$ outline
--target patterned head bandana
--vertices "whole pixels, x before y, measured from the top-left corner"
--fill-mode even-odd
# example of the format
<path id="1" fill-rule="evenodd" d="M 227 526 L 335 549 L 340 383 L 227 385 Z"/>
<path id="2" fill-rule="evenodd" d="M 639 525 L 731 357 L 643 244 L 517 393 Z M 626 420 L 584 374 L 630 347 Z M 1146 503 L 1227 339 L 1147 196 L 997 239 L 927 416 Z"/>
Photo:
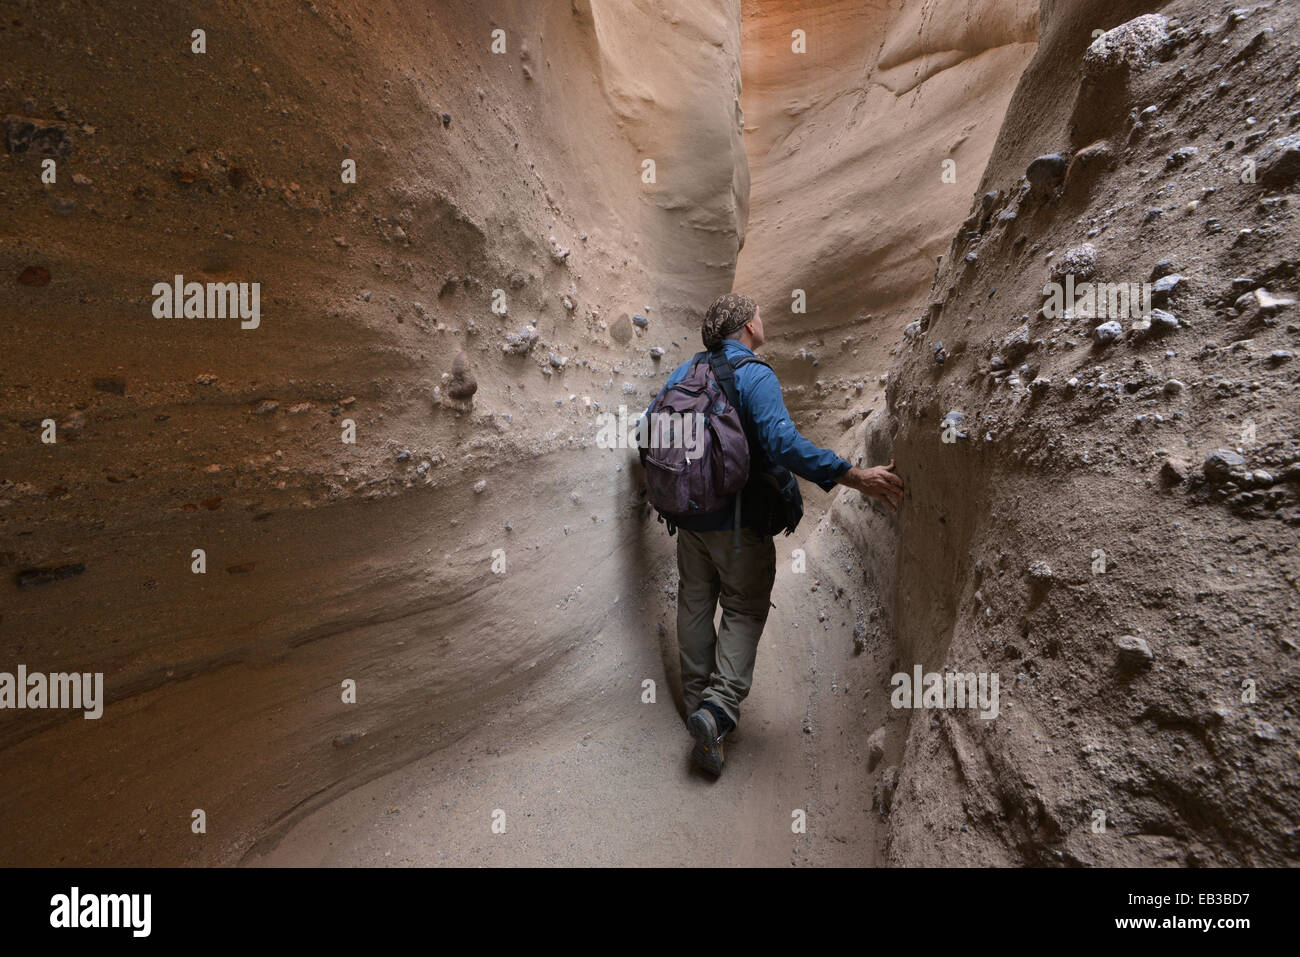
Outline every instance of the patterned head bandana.
<path id="1" fill-rule="evenodd" d="M 757 309 L 755 302 L 747 297 L 734 293 L 730 293 L 716 298 L 708 309 L 702 327 L 702 341 L 707 350 L 714 351 L 721 347 L 723 340 L 753 319 Z"/>

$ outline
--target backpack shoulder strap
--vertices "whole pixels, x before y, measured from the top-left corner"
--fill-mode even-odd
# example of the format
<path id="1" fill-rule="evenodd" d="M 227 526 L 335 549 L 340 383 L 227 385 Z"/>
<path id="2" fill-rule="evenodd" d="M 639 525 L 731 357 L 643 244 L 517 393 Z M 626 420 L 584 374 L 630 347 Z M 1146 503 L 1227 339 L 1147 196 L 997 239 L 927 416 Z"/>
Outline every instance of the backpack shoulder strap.
<path id="1" fill-rule="evenodd" d="M 724 358 L 724 353 L 720 350 L 708 354 L 708 359 L 714 375 L 732 407 L 739 412 L 741 408 L 734 376 L 734 366 Z"/>
<path id="2" fill-rule="evenodd" d="M 741 408 L 738 398 L 738 390 L 735 385 L 734 371 L 749 363 L 756 363 L 772 369 L 770 364 L 757 356 L 749 355 L 736 360 L 728 360 L 728 377 L 732 391 L 728 393 L 728 398 L 739 411 L 748 419 L 748 412 Z"/>

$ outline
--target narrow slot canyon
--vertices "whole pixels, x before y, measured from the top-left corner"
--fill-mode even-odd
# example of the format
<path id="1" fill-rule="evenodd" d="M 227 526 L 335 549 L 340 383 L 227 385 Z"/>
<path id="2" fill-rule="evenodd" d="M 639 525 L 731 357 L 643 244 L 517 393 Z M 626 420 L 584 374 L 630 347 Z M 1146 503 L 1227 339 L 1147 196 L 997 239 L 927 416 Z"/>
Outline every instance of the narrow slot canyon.
<path id="1" fill-rule="evenodd" d="M 1298 432 L 1300 81 L 1296 9 L 1282 1 L 1243 8 L 1200 0 L 545 0 L 215 3 L 202 7 L 9 3 L 0 35 L 6 150 L 0 154 L 0 596 L 0 672 L 102 673 L 102 712 L 0 709 L 0 822 L 5 866 L 1294 866 L 1296 855 Z M 861 467 L 895 461 L 907 495 L 896 516 L 852 490 L 803 483 L 804 522 L 776 543 L 777 576 L 750 694 L 716 782 L 692 769 L 677 655 L 675 543 L 650 507 L 636 447 L 606 447 L 601 424 L 634 420 L 699 342 L 704 308 L 732 289 L 758 302 L 791 419 L 807 437 Z M 1049 285 L 1065 279 L 1155 288 L 1155 310 L 1130 322 L 1043 304 Z M 994 711 L 898 703 L 894 684 L 915 674 L 996 676 Z M 187 284 L 258 284 L 257 314 L 189 312 Z"/>

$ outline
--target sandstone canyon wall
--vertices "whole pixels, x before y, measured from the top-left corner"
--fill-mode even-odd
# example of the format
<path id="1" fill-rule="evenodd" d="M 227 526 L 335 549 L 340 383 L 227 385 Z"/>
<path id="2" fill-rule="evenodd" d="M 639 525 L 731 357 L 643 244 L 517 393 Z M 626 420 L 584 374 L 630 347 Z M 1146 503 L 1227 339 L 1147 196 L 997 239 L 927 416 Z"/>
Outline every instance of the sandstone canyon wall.
<path id="1" fill-rule="evenodd" d="M 916 712 L 906 724 L 886 860 L 906 864 L 1249 865 L 1294 863 L 1297 850 L 1294 736 L 1297 480 L 1295 372 L 1297 265 L 1297 29 L 1294 4 L 1276 3 L 1247 8 L 1196 2 L 1047 2 L 1042 5 L 1039 48 L 1015 94 L 969 217 L 955 236 L 890 376 L 888 410 L 873 425 L 875 442 L 887 439 L 912 482 L 891 570 L 898 660 L 936 671 L 1001 672 L 1004 702 L 997 721 L 983 722 L 967 710 Z M 1047 284 L 1070 275 L 1082 282 L 1150 285 L 1155 312 L 1107 318 L 1082 300 L 1052 313 Z"/>
<path id="2" fill-rule="evenodd" d="M 805 415 L 804 423 L 821 441 L 834 441 L 880 398 L 880 381 L 899 333 L 924 295 L 957 216 L 978 183 L 1012 91 L 1036 44 L 1037 0 L 989 2 L 815 2 L 765 3 L 754 0 L 744 5 L 744 103 L 753 192 L 749 238 L 738 265 L 736 285 L 760 302 L 790 405 Z M 794 54 L 795 31 L 801 31 L 807 52 Z M 796 289 L 805 299 L 795 312 Z"/>
<path id="3" fill-rule="evenodd" d="M 739 5 L 735 2 L 465 2 L 8 5 L 0 41 L 8 147 L 0 159 L 3 355 L 0 359 L 0 562 L 6 571 L 0 625 L 7 670 L 104 672 L 107 706 L 97 722 L 55 711 L 5 712 L 0 813 L 5 863 L 209 863 L 235 860 L 276 822 L 443 745 L 617 621 L 618 599 L 666 543 L 640 534 L 643 517 L 622 459 L 594 447 L 596 410 L 646 402 L 666 364 L 694 349 L 699 302 L 730 288 L 748 191 L 739 121 Z M 245 330 L 237 318 L 155 318 L 153 286 L 180 273 L 188 282 L 260 282 L 260 325 Z M 213 823 L 206 841 L 189 832 L 195 807 Z M 357 705 L 340 707 L 343 680 L 358 682 Z M 43 158 L 56 160 L 55 183 L 41 183 Z M 478 385 L 470 404 L 455 398 L 469 377 Z M 57 442 L 41 442 L 44 420 L 57 422 Z M 206 574 L 193 573 L 194 549 L 205 550 Z M 493 574 L 498 549 L 510 574 Z M 468 371 L 449 378 L 460 352 Z"/>

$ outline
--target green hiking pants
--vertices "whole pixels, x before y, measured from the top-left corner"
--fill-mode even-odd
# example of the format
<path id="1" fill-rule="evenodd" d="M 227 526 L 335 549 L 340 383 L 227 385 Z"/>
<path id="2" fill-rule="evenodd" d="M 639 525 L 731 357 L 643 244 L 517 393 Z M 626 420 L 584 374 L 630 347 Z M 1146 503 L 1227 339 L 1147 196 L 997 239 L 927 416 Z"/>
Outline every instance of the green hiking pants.
<path id="1" fill-rule="evenodd" d="M 707 701 L 722 709 L 733 723 L 738 723 L 740 705 L 750 691 L 759 641 L 768 615 L 776 568 L 774 539 L 742 528 L 739 553 L 733 553 L 733 531 L 697 532 L 677 529 L 677 557 L 679 576 L 677 631 L 685 703 L 688 715 Z M 719 600 L 722 608 L 721 627 L 715 630 L 714 617 Z"/>

